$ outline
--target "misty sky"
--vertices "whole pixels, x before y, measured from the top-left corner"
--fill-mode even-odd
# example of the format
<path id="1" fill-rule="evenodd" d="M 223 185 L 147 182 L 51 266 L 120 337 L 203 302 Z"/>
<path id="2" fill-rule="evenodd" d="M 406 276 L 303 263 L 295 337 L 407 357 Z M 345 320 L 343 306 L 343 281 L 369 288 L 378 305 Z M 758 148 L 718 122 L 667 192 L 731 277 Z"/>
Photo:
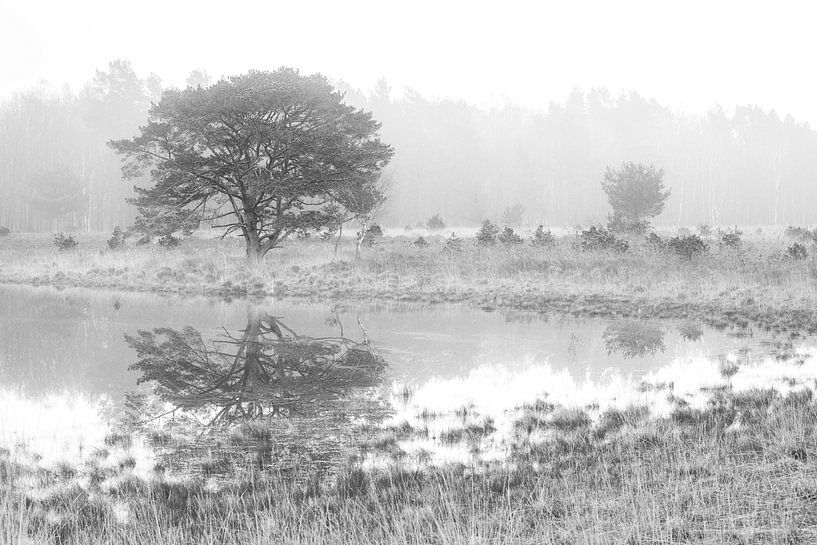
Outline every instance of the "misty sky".
<path id="1" fill-rule="evenodd" d="M 817 50 L 817 36 L 807 2 L 669 1 L 624 0 L 541 2 L 498 1 L 489 3 L 444 1 L 278 1 L 228 2 L 156 0 L 125 2 L 101 0 L 0 0 L 0 98 L 47 80 L 57 88 L 66 83 L 75 86 L 93 77 L 94 70 L 117 58 L 129 59 L 139 74 L 158 73 L 166 85 L 182 85 L 188 71 L 201 66 L 213 76 L 237 74 L 252 68 L 273 68 L 288 64 L 309 73 L 317 71 L 367 90 L 383 75 L 398 94 L 406 84 L 429 96 L 461 98 L 483 106 L 512 102 L 544 109 L 550 101 L 564 101 L 572 87 L 606 86 L 614 92 L 631 89 L 680 111 L 699 112 L 718 102 L 728 109 L 738 104 L 757 104 L 817 125 L 817 78 L 814 74 L 813 52 Z"/>

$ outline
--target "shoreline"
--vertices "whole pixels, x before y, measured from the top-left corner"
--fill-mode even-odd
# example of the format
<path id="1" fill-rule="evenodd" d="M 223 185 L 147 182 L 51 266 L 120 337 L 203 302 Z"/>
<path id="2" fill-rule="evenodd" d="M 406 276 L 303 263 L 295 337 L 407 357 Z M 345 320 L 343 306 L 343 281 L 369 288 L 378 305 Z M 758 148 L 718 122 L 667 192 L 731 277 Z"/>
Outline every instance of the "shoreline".
<path id="1" fill-rule="evenodd" d="M 513 289 L 506 286 L 489 286 L 481 291 L 472 288 L 444 288 L 431 286 L 427 289 L 407 290 L 403 287 L 362 289 L 348 286 L 316 287 L 276 278 L 272 287 L 258 279 L 251 279 L 242 285 L 228 282 L 220 286 L 171 283 L 160 285 L 153 283 L 136 284 L 108 279 L 99 280 L 72 278 L 58 272 L 54 277 L 21 278 L 0 274 L 0 285 L 44 286 L 133 293 L 144 293 L 220 299 L 258 299 L 280 297 L 312 301 L 405 303 L 416 304 L 458 304 L 489 311 L 521 311 L 558 314 L 594 318 L 695 320 L 718 329 L 730 328 L 738 334 L 750 335 L 752 327 L 758 327 L 766 331 L 785 332 L 796 338 L 817 333 L 817 308 L 806 305 L 799 307 L 770 305 L 768 301 L 757 301 L 753 295 L 741 294 L 737 297 L 697 300 L 686 300 L 686 296 L 664 297 L 602 293 L 578 294 L 543 290 Z"/>

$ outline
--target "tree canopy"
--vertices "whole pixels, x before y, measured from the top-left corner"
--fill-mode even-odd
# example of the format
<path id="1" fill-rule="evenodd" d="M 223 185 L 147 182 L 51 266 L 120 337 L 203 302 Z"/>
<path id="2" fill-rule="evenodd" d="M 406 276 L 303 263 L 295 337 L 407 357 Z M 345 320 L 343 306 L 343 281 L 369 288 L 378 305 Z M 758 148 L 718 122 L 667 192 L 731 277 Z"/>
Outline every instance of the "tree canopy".
<path id="1" fill-rule="evenodd" d="M 110 143 L 124 158 L 123 172 L 126 178 L 136 176 L 150 167 L 153 186 L 136 189 L 138 196 L 134 201 L 143 216 L 173 218 L 175 222 L 155 221 L 146 223 L 168 226 L 183 221 L 210 219 L 225 229 L 224 235 L 237 231 L 247 240 L 247 258 L 255 263 L 294 232 L 318 230 L 338 223 L 346 212 L 361 213 L 365 210 L 355 210 L 355 203 L 367 203 L 380 198 L 378 183 L 381 172 L 391 158 L 392 148 L 379 140 L 379 126 L 371 114 L 344 104 L 342 95 L 321 75 L 301 76 L 295 69 L 281 68 L 273 72 L 252 71 L 244 75 L 222 80 L 211 86 L 166 91 L 150 111 L 150 118 L 137 137 Z"/>
<path id="2" fill-rule="evenodd" d="M 602 186 L 613 209 L 615 219 L 630 224 L 636 224 L 661 213 L 670 194 L 670 190 L 665 189 L 663 183 L 664 169 L 658 169 L 653 165 L 646 166 L 640 163 L 626 162 L 616 171 L 608 167 L 605 172 Z"/>

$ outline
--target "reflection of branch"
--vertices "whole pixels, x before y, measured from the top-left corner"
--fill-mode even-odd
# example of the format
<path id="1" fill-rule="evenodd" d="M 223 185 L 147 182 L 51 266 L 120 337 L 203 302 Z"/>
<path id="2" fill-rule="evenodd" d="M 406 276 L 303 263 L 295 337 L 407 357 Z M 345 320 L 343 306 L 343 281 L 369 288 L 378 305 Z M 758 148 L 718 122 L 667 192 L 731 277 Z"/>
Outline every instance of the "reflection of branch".
<path id="1" fill-rule="evenodd" d="M 363 343 L 365 344 L 369 344 L 369 341 L 367 332 L 361 321 L 360 317 L 357 317 L 357 322 L 362 332 L 363 336 Z"/>
<path id="2" fill-rule="evenodd" d="M 205 426 L 210 427 L 222 422 L 281 414 L 307 414 L 312 406 L 340 401 L 352 388 L 372 385 L 382 371 L 384 364 L 371 345 L 365 328 L 358 318 L 364 340 L 359 343 L 343 337 L 304 338 L 282 323 L 279 318 L 252 309 L 248 314 L 248 324 L 240 337 L 225 330 L 220 338 L 213 341 L 214 348 L 210 351 L 197 330 L 190 328 L 179 331 L 166 328 L 140 333 L 137 338 L 125 337 L 137 351 L 140 360 L 130 368 L 144 373 L 139 382 L 152 381 L 159 396 L 178 407 L 193 410 L 209 408 L 216 409 Z"/>

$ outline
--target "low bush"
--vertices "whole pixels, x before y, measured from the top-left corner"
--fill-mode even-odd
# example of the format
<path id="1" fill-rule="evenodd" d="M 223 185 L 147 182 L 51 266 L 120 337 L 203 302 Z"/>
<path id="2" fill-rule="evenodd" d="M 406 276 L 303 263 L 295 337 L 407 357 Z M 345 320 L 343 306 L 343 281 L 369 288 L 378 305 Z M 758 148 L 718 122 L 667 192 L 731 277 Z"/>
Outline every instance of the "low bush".
<path id="1" fill-rule="evenodd" d="M 645 220 L 635 220 L 627 219 L 619 215 L 608 216 L 607 228 L 611 231 L 618 233 L 638 234 L 642 235 L 647 232 L 650 226 L 649 222 Z"/>
<path id="2" fill-rule="evenodd" d="M 485 219 L 476 235 L 476 240 L 478 245 L 485 246 L 496 244 L 497 236 L 499 232 L 499 228 L 488 219 Z"/>
<path id="3" fill-rule="evenodd" d="M 429 243 L 424 239 L 425 238 L 421 236 L 416 239 L 416 240 L 412 242 L 412 245 L 418 248 L 425 248 L 429 246 Z"/>
<path id="4" fill-rule="evenodd" d="M 579 246 L 582 250 L 586 251 L 607 250 L 625 253 L 629 248 L 628 242 L 615 236 L 611 231 L 601 227 L 592 226 L 587 230 L 581 232 Z"/>
<path id="5" fill-rule="evenodd" d="M 553 234 L 549 230 L 545 231 L 542 225 L 539 225 L 534 233 L 532 237 L 531 242 L 534 246 L 543 247 L 551 246 L 555 244 L 555 238 Z"/>
<path id="6" fill-rule="evenodd" d="M 125 235 L 123 231 L 117 226 L 113 230 L 111 238 L 107 239 L 107 247 L 111 250 L 115 250 L 124 247 L 125 243 Z"/>
<path id="7" fill-rule="evenodd" d="M 10 233 L 10 229 L 4 226 L 0 226 L 0 237 L 4 237 L 9 235 Z"/>
<path id="8" fill-rule="evenodd" d="M 377 224 L 373 224 L 366 229 L 364 241 L 367 246 L 374 246 L 377 242 L 383 238 L 384 233 L 381 227 Z"/>
<path id="9" fill-rule="evenodd" d="M 720 245 L 726 247 L 731 248 L 735 248 L 740 247 L 742 243 L 742 239 L 741 239 L 743 232 L 736 228 L 732 230 L 720 233 Z"/>
<path id="10" fill-rule="evenodd" d="M 807 258 L 808 254 L 807 250 L 805 246 L 799 243 L 795 243 L 788 247 L 786 251 L 786 255 L 790 258 L 796 260 L 802 260 Z"/>
<path id="11" fill-rule="evenodd" d="M 447 240 L 443 249 L 443 250 L 447 252 L 460 252 L 462 249 L 462 239 L 457 236 L 453 231 Z"/>
<path id="12" fill-rule="evenodd" d="M 59 233 L 54 236 L 54 243 L 60 251 L 70 250 L 78 246 L 78 241 L 73 238 L 70 234 L 67 236 L 63 233 Z"/>
<path id="13" fill-rule="evenodd" d="M 181 241 L 181 238 L 172 236 L 170 233 L 159 238 L 157 242 L 159 246 L 166 248 L 173 248 L 178 247 Z"/>
<path id="14" fill-rule="evenodd" d="M 785 231 L 785 236 L 789 238 L 797 240 L 801 242 L 817 242 L 817 227 L 813 231 L 805 227 L 795 226 L 788 226 Z"/>
<path id="15" fill-rule="evenodd" d="M 430 231 L 439 231 L 445 229 L 446 224 L 445 223 L 439 214 L 435 214 L 435 215 L 429 218 L 426 224 L 427 229 Z"/>
<path id="16" fill-rule="evenodd" d="M 508 246 L 517 245 L 522 243 L 523 239 L 519 235 L 515 233 L 514 229 L 510 227 L 505 227 L 501 234 L 498 236 L 499 240 L 503 245 Z"/>
<path id="17" fill-rule="evenodd" d="M 678 255 L 690 259 L 694 256 L 708 252 L 708 245 L 697 235 L 680 235 L 671 238 L 666 241 L 665 247 L 669 250 Z"/>
<path id="18" fill-rule="evenodd" d="M 655 250 L 662 250 L 666 249 L 667 242 L 654 232 L 651 232 L 646 238 L 646 242 L 648 246 Z"/>

